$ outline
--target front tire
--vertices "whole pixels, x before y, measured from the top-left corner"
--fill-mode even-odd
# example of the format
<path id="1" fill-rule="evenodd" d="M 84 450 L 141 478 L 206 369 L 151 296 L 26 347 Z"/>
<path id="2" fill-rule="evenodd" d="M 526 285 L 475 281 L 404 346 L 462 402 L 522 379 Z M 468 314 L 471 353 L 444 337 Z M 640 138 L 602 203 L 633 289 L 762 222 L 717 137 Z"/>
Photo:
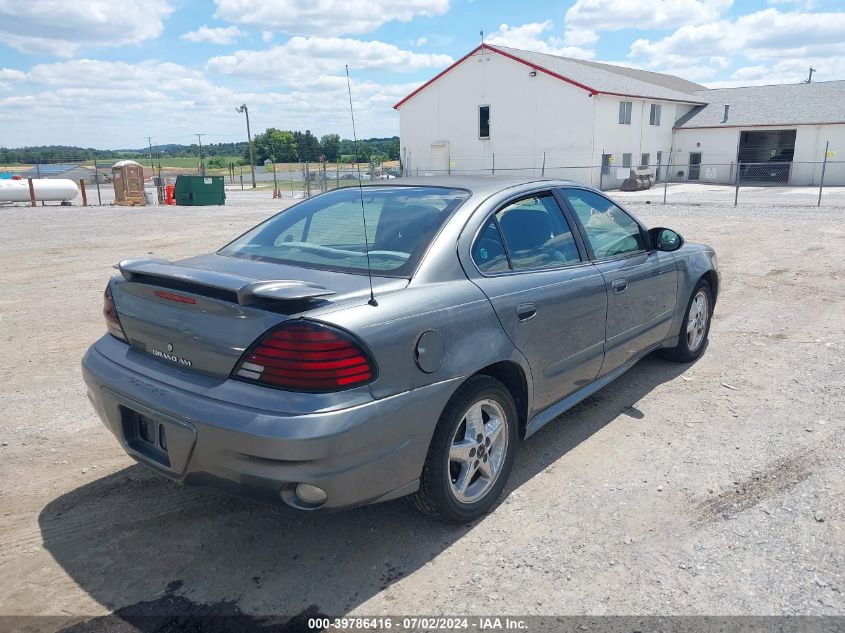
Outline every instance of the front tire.
<path id="1" fill-rule="evenodd" d="M 488 376 L 474 376 L 465 382 L 455 393 L 446 405 L 435 430 L 421 476 L 419 490 L 410 497 L 411 504 L 424 513 L 447 523 L 464 523 L 472 521 L 489 512 L 501 494 L 512 469 L 517 439 L 517 415 L 512 396 L 502 383 Z"/>
<path id="2" fill-rule="evenodd" d="M 695 361 L 703 354 L 708 342 L 713 306 L 712 294 L 709 284 L 703 280 L 699 280 L 692 292 L 685 313 L 685 318 L 682 324 L 677 347 L 662 350 L 662 355 L 666 358 L 676 362 L 689 363 Z"/>

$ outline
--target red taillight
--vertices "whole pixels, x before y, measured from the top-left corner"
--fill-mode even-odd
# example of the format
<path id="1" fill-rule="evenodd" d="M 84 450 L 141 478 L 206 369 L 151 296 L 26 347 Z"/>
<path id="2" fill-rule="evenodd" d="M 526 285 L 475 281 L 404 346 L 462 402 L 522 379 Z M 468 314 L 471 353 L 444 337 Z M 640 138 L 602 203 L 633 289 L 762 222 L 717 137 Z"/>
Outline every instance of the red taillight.
<path id="1" fill-rule="evenodd" d="M 369 383 L 376 377 L 375 365 L 366 351 L 350 334 L 328 326 L 302 320 L 285 323 L 266 334 L 247 350 L 233 371 L 232 377 L 243 380 L 295 391 L 326 392 L 342 390 Z"/>
<path id="2" fill-rule="evenodd" d="M 197 303 L 196 299 L 182 295 L 174 293 L 163 291 L 155 291 L 154 293 L 157 297 L 171 301 L 188 304 L 192 305 Z"/>
<path id="3" fill-rule="evenodd" d="M 113 300 L 111 291 L 108 285 L 104 292 L 104 299 L 103 314 L 107 324 L 107 328 L 110 334 L 127 343 L 127 339 L 120 323 L 117 311 Z"/>

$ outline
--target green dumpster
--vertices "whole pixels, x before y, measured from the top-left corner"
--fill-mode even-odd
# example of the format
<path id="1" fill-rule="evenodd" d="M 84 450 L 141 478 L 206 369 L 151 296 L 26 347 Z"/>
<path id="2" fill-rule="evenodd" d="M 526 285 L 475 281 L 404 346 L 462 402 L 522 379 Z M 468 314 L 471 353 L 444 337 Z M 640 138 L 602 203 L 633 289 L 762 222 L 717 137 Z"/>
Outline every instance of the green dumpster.
<path id="1" fill-rule="evenodd" d="M 176 180 L 174 192 L 175 204 L 185 206 L 225 205 L 224 176 L 191 176 L 179 175 Z"/>

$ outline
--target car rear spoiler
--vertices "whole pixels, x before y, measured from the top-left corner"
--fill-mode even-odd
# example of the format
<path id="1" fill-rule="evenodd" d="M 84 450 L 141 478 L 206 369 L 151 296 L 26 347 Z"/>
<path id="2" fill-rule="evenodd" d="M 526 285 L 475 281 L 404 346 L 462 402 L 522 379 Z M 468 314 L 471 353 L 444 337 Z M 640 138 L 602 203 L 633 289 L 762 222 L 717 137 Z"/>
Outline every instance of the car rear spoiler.
<path id="1" fill-rule="evenodd" d="M 203 288 L 234 294 L 239 305 L 248 305 L 264 301 L 304 301 L 336 294 L 323 286 L 297 280 L 257 280 L 236 275 L 183 266 L 167 260 L 155 258 L 135 258 L 121 261 L 116 267 L 127 281 L 142 281 L 150 277 L 160 279 L 164 285 L 191 292 L 204 295 Z"/>

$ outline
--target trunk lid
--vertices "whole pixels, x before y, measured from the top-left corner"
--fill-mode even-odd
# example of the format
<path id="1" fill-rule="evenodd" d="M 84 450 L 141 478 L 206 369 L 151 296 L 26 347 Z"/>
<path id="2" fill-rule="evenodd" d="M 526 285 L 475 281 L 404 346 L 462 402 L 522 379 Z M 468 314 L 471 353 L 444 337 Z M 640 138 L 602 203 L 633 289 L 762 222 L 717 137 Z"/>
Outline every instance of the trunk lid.
<path id="1" fill-rule="evenodd" d="M 123 276 L 112 284 L 112 294 L 122 326 L 132 348 L 170 366 L 222 378 L 228 377 L 245 350 L 267 330 L 292 317 L 301 316 L 316 308 L 347 301 L 366 300 L 369 296 L 369 282 L 367 276 L 296 267 L 211 254 L 174 262 L 158 259 L 141 258 L 123 261 L 118 266 Z M 408 279 L 373 277 L 373 286 L 377 294 L 407 287 Z"/>

